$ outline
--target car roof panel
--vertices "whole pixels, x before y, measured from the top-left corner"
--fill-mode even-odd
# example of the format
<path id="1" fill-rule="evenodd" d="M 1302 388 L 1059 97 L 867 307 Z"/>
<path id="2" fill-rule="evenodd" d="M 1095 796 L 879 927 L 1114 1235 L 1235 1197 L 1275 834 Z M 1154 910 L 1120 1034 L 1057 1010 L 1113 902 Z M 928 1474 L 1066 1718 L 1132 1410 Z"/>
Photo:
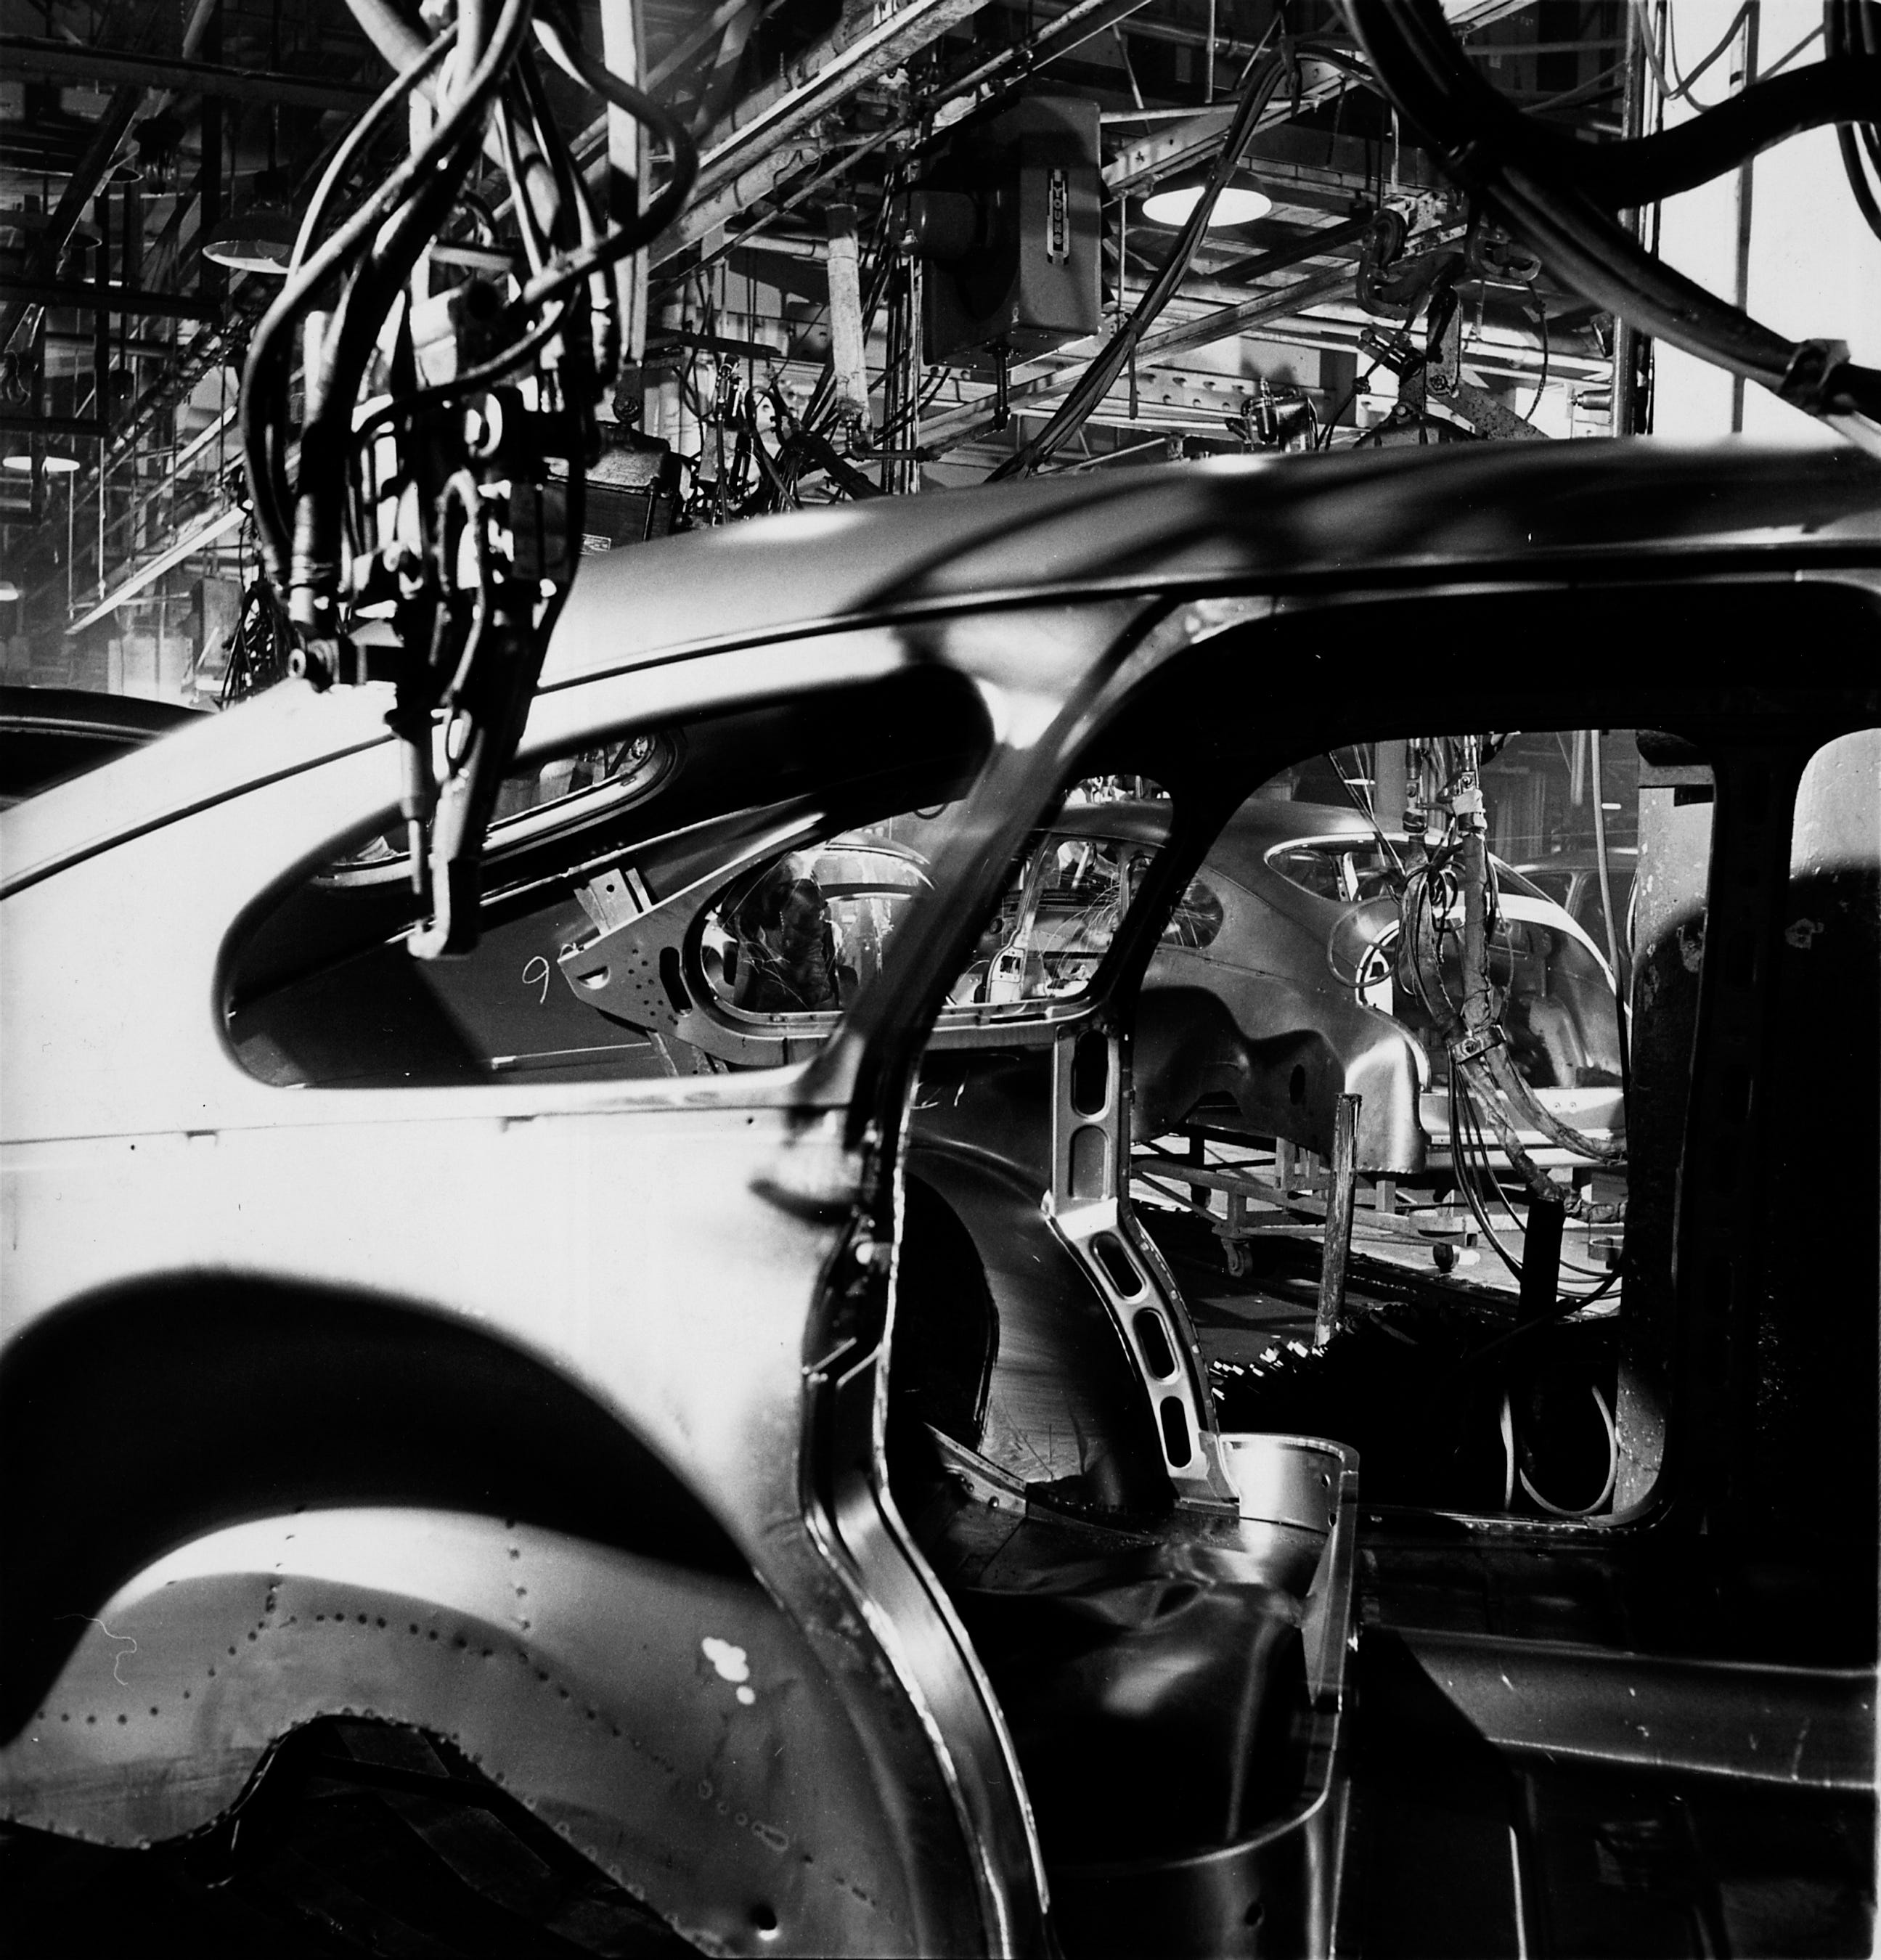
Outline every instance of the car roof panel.
<path id="1" fill-rule="evenodd" d="M 1881 463 L 1851 446 L 1798 450 L 1736 443 L 1690 447 L 1640 440 L 1533 444 L 1472 444 L 1319 457 L 1233 457 L 832 505 L 630 546 L 586 558 L 555 629 L 543 673 L 549 686 L 694 647 L 783 635 L 839 622 L 1142 585 L 1333 580 L 1398 567 L 1473 568 L 1612 551 L 1644 555 L 1677 546 L 1833 536 L 1881 546 Z"/>

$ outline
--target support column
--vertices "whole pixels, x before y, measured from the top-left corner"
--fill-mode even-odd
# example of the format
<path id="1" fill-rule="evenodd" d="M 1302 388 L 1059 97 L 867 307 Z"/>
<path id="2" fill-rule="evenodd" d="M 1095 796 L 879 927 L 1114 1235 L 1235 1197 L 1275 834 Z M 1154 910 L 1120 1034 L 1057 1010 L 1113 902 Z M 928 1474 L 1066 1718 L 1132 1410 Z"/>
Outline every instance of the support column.
<path id="1" fill-rule="evenodd" d="M 837 423 L 860 422 L 866 426 L 868 417 L 868 393 L 855 215 L 853 206 L 832 204 L 826 212 L 829 238 L 827 266 L 835 411 Z"/>

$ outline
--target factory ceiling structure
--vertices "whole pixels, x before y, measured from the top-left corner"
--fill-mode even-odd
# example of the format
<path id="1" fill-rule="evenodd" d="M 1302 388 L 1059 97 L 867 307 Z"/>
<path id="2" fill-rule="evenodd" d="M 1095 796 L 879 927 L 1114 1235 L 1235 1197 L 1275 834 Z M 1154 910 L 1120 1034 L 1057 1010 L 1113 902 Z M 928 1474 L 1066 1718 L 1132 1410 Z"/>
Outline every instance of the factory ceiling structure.
<path id="1" fill-rule="evenodd" d="M 1470 211 L 1364 75 L 1331 5 L 1255 0 L 1093 0 L 1023 7 L 999 0 L 730 0 L 711 10 L 651 0 L 641 14 L 643 80 L 694 132 L 699 168 L 684 210 L 648 255 L 644 350 L 601 407 L 605 449 L 589 469 L 590 548 L 804 503 L 969 484 L 1020 468 L 1078 470 L 1188 456 L 1466 439 L 1560 439 L 1643 426 L 1642 375 L 1625 330 Z M 235 400 L 248 336 L 279 288 L 296 218 L 387 76 L 387 56 L 342 2 L 10 6 L 0 49 L 1 543 L 13 600 L 9 676 L 206 698 L 222 687 L 253 552 L 238 466 Z M 1640 127 L 1649 72 L 1638 14 L 1622 0 L 1462 0 L 1447 11 L 1473 65 L 1508 99 L 1592 144 Z M 491 161 L 433 259 L 463 279 L 509 269 L 523 250 L 498 164 Z M 606 118 L 552 68 L 546 79 L 580 164 L 597 183 L 607 168 Z M 1242 161 L 1194 247 L 1173 266 L 1182 221 L 1232 129 Z M 406 138 L 395 120 L 349 158 L 342 199 L 384 175 Z M 1452 319 L 1438 368 L 1424 376 L 1404 329 L 1437 293 Z M 581 27 L 597 47 L 608 25 L 590 0 Z"/>

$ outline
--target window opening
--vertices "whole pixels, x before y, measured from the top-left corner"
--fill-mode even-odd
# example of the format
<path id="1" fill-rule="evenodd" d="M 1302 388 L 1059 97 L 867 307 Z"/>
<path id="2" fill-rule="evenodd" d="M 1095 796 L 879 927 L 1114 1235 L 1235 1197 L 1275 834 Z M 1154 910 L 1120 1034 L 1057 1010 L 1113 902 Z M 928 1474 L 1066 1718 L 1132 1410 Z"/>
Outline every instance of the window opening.
<path id="1" fill-rule="evenodd" d="M 1361 745 L 1307 759 L 1257 788 L 1217 838 L 1165 930 L 1135 1005 L 1131 1192 L 1136 1217 L 1173 1265 L 1196 1319 L 1224 1428 L 1322 1434 L 1357 1446 L 1376 1500 L 1568 1521 L 1606 1517 L 1647 1496 L 1663 1442 L 1661 1371 L 1638 1364 L 1624 1328 L 1670 1297 L 1670 1214 L 1703 939 L 1711 770 L 1688 743 L 1626 730 L 1440 734 Z M 1191 934 L 1198 889 L 1209 895 L 1208 934 Z"/>

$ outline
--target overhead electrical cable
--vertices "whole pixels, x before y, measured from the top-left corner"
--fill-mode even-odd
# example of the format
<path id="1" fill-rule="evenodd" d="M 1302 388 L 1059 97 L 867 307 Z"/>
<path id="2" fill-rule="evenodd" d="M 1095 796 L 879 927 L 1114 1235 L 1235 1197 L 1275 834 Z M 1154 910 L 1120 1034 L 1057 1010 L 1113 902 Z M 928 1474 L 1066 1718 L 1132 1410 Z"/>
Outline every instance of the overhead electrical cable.
<path id="1" fill-rule="evenodd" d="M 1829 123 L 1866 123 L 1881 97 L 1881 54 L 1852 53 L 1753 84 L 1727 103 L 1675 129 L 1638 139 L 1596 145 L 1584 145 L 1517 111 L 1470 68 L 1435 0 L 1342 0 L 1346 15 L 1381 87 L 1419 132 L 1448 175 L 1485 205 L 1575 290 L 1647 332 L 1752 380 L 1881 453 L 1881 372 L 1854 363 L 1839 341 L 1789 341 L 1651 256 L 1610 212 L 1658 199 L 1708 180 L 1787 136 Z"/>

